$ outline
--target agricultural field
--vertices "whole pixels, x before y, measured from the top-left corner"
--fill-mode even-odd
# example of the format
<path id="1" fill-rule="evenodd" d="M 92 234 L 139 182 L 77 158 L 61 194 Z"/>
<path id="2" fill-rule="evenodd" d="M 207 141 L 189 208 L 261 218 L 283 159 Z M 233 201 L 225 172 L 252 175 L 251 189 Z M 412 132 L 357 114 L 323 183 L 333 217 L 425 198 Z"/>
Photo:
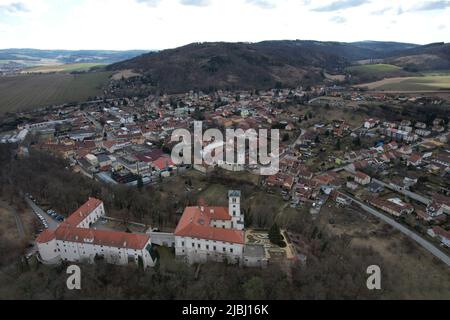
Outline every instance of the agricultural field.
<path id="1" fill-rule="evenodd" d="M 73 74 L 64 73 L 46 74 L 33 74 L 10 76 L 0 77 L 0 114 L 8 112 L 13 112 L 31 110 L 42 107 L 67 103 L 85 101 L 102 93 L 102 88 L 107 82 L 112 73 L 106 72 L 95 72 L 97 73 Z"/>
<path id="2" fill-rule="evenodd" d="M 102 64 L 92 63 L 76 63 L 72 64 L 63 64 L 55 65 L 39 66 L 26 69 L 21 73 L 44 73 L 65 72 L 76 72 L 87 71 L 92 68 L 102 66 Z"/>
<path id="3" fill-rule="evenodd" d="M 403 78 L 401 77 L 389 78 L 382 80 L 370 83 L 359 85 L 359 87 L 366 87 L 370 90 L 397 91 L 429 91 L 450 90 L 450 72 L 445 73 L 427 73 L 422 76 L 412 77 L 407 77 Z"/>
<path id="4" fill-rule="evenodd" d="M 369 64 L 367 65 L 363 65 L 353 66 L 346 69 L 346 71 L 352 74 L 355 74 L 371 76 L 377 76 L 402 71 L 402 68 L 394 65 L 386 64 Z"/>

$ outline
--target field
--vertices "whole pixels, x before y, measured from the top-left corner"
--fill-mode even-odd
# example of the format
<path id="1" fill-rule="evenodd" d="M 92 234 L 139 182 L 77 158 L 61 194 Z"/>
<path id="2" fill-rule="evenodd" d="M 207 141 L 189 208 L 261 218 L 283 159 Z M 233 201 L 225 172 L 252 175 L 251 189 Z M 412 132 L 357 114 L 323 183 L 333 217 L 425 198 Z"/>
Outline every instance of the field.
<path id="1" fill-rule="evenodd" d="M 350 248 L 373 248 L 385 261 L 380 265 L 383 276 L 382 285 L 384 292 L 384 297 L 388 299 L 449 299 L 448 293 L 450 289 L 450 280 L 447 267 L 424 249 L 408 238 L 374 218 L 352 208 L 339 209 L 330 204 L 323 208 L 320 218 L 320 223 L 335 235 L 348 237 L 351 239 Z"/>
<path id="2" fill-rule="evenodd" d="M 359 85 L 359 87 L 366 87 L 371 90 L 396 91 L 429 91 L 450 90 L 450 73 L 428 73 L 423 76 L 402 78 L 400 77 L 392 78 L 388 78 L 383 80 L 365 84 Z"/>
<path id="3" fill-rule="evenodd" d="M 372 64 L 368 65 L 364 65 L 354 66 L 347 68 L 347 72 L 353 73 L 361 75 L 372 76 L 378 76 L 391 73 L 402 71 L 402 68 L 400 67 L 388 64 Z"/>
<path id="4" fill-rule="evenodd" d="M 12 112 L 30 110 L 51 105 L 55 105 L 73 102 L 86 101 L 89 97 L 93 97 L 102 93 L 102 87 L 107 81 L 111 74 L 108 72 L 99 72 L 74 75 L 65 73 L 45 74 L 35 74 L 12 76 L 0 77 L 0 113 Z"/>
<path id="5" fill-rule="evenodd" d="M 66 72 L 87 71 L 92 68 L 95 67 L 102 66 L 101 64 L 91 63 L 76 63 L 72 64 L 52 65 L 45 66 L 41 66 L 29 68 L 24 70 L 23 73 L 45 73 L 62 72 Z"/>

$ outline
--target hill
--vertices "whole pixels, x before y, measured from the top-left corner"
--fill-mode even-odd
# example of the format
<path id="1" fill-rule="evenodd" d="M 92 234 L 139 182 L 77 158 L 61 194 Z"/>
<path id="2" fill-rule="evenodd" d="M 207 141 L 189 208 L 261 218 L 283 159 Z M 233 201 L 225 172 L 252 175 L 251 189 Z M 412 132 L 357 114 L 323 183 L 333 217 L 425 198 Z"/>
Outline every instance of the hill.
<path id="1" fill-rule="evenodd" d="M 155 88 L 170 92 L 180 92 L 196 89 L 256 89 L 272 88 L 280 85 L 293 87 L 300 85 L 307 85 L 319 83 L 324 80 L 324 71 L 334 74 L 343 73 L 351 66 L 361 61 L 391 61 L 392 76 L 404 76 L 410 74 L 401 69 L 407 69 L 404 61 L 396 60 L 412 54 L 436 50 L 441 51 L 433 46 L 422 46 L 406 43 L 384 42 L 369 41 L 349 43 L 291 40 L 282 41 L 265 41 L 257 43 L 196 43 L 178 48 L 145 54 L 129 60 L 111 65 L 107 69 L 112 71 L 127 70 L 133 70 L 146 77 L 147 83 L 151 83 Z M 391 73 L 380 72 L 379 68 L 374 68 L 375 74 L 361 77 L 361 81 L 381 79 Z M 436 64 L 445 69 L 447 59 L 444 54 L 441 61 Z"/>
<path id="2" fill-rule="evenodd" d="M 49 50 L 27 49 L 2 49 L 0 52 L 0 72 L 5 71 L 13 70 L 16 72 L 30 67 L 45 66 L 52 66 L 70 64 L 109 64 L 133 58 L 147 52 L 142 50 L 120 51 L 98 50 L 80 50 L 76 51 L 64 50 Z"/>

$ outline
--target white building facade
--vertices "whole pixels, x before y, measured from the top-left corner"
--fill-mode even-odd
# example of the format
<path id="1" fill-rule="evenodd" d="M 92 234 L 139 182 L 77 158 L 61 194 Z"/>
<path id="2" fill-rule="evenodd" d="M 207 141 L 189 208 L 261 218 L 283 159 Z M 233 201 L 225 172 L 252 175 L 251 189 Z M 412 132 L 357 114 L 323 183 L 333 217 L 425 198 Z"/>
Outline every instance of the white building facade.
<path id="1" fill-rule="evenodd" d="M 98 219 L 105 215 L 104 203 L 91 197 L 85 204 L 76 211 L 64 222 L 55 230 L 46 230 L 36 239 L 40 259 L 43 263 L 50 264 L 57 264 L 64 261 L 75 262 L 86 262 L 93 263 L 97 259 L 104 260 L 109 263 L 120 265 L 126 265 L 130 263 L 134 263 L 145 268 L 154 266 L 156 261 L 150 236 L 145 234 L 134 234 L 121 232 L 98 230 L 90 228 Z"/>

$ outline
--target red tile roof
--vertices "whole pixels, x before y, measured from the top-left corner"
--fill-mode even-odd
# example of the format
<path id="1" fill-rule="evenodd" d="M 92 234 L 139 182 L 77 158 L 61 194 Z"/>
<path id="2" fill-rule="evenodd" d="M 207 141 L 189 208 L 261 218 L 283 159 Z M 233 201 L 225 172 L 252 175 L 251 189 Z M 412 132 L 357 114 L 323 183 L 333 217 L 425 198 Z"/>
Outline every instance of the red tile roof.
<path id="1" fill-rule="evenodd" d="M 89 216 L 89 214 L 102 204 L 102 201 L 94 198 L 89 198 L 89 200 L 73 213 L 66 219 L 62 225 L 65 226 L 70 227 L 68 226 L 74 227 L 78 226 L 83 220 Z"/>
<path id="2" fill-rule="evenodd" d="M 143 250 L 150 239 L 150 236 L 146 234 L 135 234 L 122 232 L 77 228 L 67 227 L 61 226 L 54 232 L 57 240 L 64 241 L 98 245 L 111 247 L 124 248 L 136 250 Z"/>
<path id="3" fill-rule="evenodd" d="M 41 233 L 36 240 L 37 243 L 46 243 L 50 241 L 55 239 L 55 232 L 48 229 L 47 229 Z"/>
<path id="4" fill-rule="evenodd" d="M 216 228 L 211 226 L 211 222 L 214 220 L 232 220 L 228 212 L 228 208 L 222 207 L 203 207 L 203 212 L 201 207 L 187 207 L 175 231 L 175 236 L 187 237 L 240 244 L 244 244 L 244 232 L 234 229 L 230 229 Z"/>

